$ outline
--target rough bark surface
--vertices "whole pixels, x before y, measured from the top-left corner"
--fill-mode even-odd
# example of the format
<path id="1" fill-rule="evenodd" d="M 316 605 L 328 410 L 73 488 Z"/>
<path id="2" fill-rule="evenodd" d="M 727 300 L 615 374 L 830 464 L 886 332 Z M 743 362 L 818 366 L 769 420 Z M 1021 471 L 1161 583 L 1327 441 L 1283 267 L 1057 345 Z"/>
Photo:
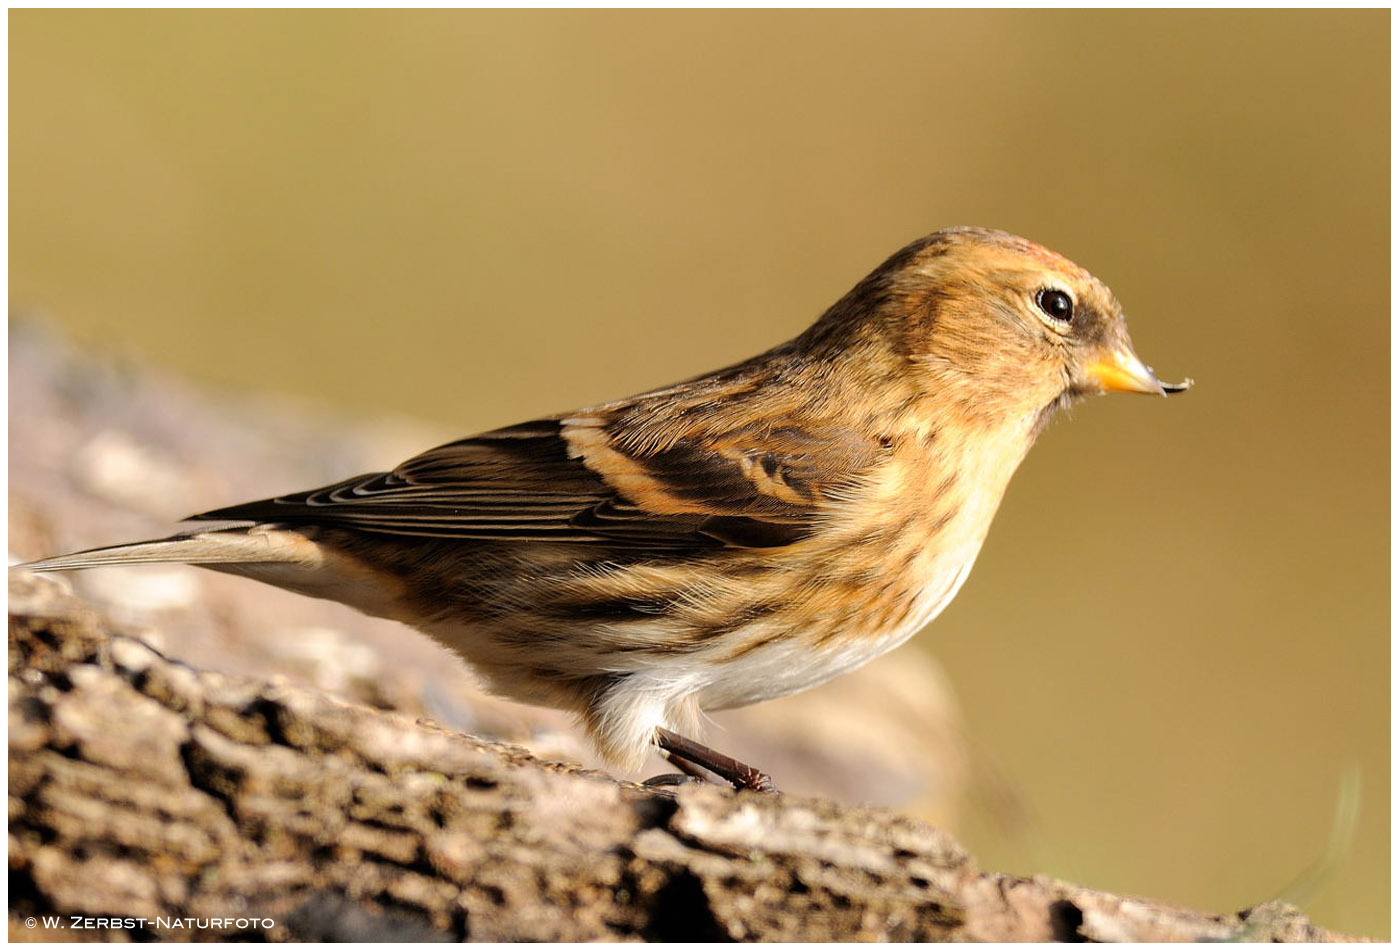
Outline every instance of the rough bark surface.
<path id="1" fill-rule="evenodd" d="M 682 786 L 672 798 L 577 767 L 540 761 L 521 749 L 446 731 L 433 723 L 343 702 L 292 684 L 195 670 L 130 637 L 109 634 L 93 611 L 52 580 L 16 571 L 10 581 L 9 702 L 10 928 L 13 937 L 244 938 L 362 940 L 1334 940 L 1287 906 L 1266 905 L 1238 914 L 1209 914 L 1049 881 L 981 872 L 948 836 L 921 822 L 879 807 L 845 807 L 820 799 L 733 792 L 710 786 Z M 70 916 L 84 916 L 94 928 L 72 931 Z M 43 930 L 44 916 L 62 916 L 58 929 Z"/>

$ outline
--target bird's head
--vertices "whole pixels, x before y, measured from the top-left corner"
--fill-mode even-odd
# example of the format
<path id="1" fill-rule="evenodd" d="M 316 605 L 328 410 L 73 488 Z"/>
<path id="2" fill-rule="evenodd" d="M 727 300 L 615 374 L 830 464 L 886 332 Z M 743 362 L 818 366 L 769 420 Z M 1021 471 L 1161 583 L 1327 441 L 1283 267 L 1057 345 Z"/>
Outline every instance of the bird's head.
<path id="1" fill-rule="evenodd" d="M 856 334 L 847 339 L 858 347 L 880 342 L 896 360 L 884 365 L 936 400 L 953 401 L 978 418 L 1046 417 L 1054 408 L 1076 397 L 1112 391 L 1165 395 L 1185 389 L 1190 383 L 1163 384 L 1134 352 L 1120 305 L 1107 287 L 1086 270 L 1047 248 L 1005 232 L 957 227 L 934 233 L 902 249 L 857 286 L 816 325 L 834 336 L 841 327 Z"/>

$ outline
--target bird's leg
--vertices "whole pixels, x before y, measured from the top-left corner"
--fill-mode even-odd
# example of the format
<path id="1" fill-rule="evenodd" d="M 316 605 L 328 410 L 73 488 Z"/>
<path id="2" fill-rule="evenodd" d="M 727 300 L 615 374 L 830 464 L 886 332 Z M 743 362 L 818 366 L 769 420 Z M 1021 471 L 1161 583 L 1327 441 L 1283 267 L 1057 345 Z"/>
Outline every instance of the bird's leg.
<path id="1" fill-rule="evenodd" d="M 691 775 L 697 775 L 690 766 L 697 766 L 709 771 L 731 783 L 735 788 L 774 793 L 778 791 L 771 778 L 761 771 L 687 738 L 663 728 L 656 728 L 657 743 L 671 762 Z"/>
<path id="2" fill-rule="evenodd" d="M 702 767 L 692 763 L 688 760 L 664 750 L 661 755 L 689 779 L 705 782 L 716 782 L 715 775 Z"/>

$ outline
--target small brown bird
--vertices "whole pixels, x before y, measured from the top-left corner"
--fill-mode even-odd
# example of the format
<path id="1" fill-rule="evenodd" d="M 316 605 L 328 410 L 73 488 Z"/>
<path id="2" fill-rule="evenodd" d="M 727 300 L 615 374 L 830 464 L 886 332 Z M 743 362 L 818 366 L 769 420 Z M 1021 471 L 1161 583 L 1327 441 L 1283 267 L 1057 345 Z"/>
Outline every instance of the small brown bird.
<path id="1" fill-rule="evenodd" d="M 181 561 L 239 575 L 411 624 L 459 652 L 502 695 L 576 712 L 603 755 L 626 768 L 638 768 L 654 743 L 688 773 L 701 766 L 743 787 L 772 789 L 766 775 L 694 742 L 703 712 L 756 703 L 820 684 L 902 643 L 942 611 L 966 579 L 1012 474 L 1054 411 L 1078 397 L 1112 390 L 1164 395 L 1190 385 L 1163 385 L 1133 352 L 1120 307 L 1108 288 L 1083 269 L 1044 247 L 1002 232 L 961 227 L 937 232 L 906 246 L 859 283 L 798 338 L 734 366 L 636 397 L 497 430 L 431 449 L 389 472 L 359 476 L 324 488 L 223 508 L 192 517 L 240 523 L 34 562 L 32 571 Z"/>

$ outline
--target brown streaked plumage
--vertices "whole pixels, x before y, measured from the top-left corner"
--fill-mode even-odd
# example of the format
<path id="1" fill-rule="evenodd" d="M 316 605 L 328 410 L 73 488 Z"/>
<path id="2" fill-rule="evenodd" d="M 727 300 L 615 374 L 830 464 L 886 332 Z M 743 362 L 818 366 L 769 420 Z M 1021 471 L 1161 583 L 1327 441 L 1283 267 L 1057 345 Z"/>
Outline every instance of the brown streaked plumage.
<path id="1" fill-rule="evenodd" d="M 657 742 L 682 764 L 693 759 L 701 711 L 753 703 L 809 687 L 857 666 L 906 640 L 944 608 L 968 574 L 1010 477 L 1055 409 L 1076 397 L 1112 390 L 1169 393 L 1132 351 L 1120 308 L 1108 289 L 1080 267 L 1034 243 L 995 230 L 949 229 L 909 244 L 859 283 L 801 336 L 738 365 L 636 397 L 486 433 L 430 450 L 389 472 L 360 476 L 325 488 L 219 509 L 194 517 L 240 524 L 35 562 L 34 571 L 175 560 L 235 573 L 409 623 L 459 651 L 496 689 L 510 697 L 576 711 L 605 756 L 634 769 Z M 718 765 L 749 785 L 764 786 L 761 773 Z"/>

